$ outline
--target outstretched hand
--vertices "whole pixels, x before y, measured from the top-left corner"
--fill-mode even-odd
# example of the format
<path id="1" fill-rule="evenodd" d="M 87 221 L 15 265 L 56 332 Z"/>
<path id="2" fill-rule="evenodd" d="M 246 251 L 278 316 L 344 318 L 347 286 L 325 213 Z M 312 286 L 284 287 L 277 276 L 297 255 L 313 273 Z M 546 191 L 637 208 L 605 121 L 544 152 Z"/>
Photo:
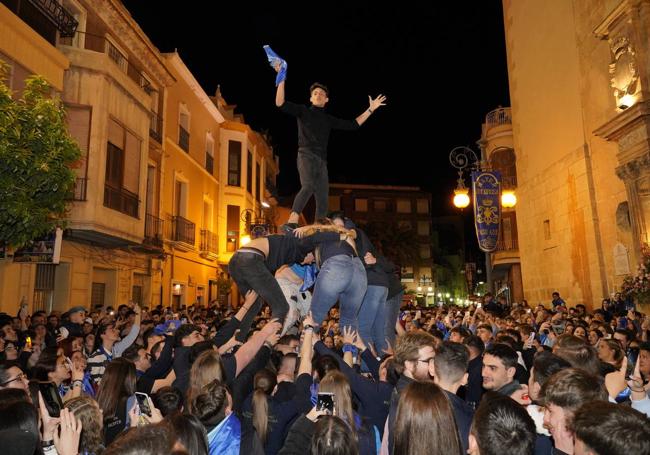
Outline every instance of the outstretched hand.
<path id="1" fill-rule="evenodd" d="M 371 111 L 374 111 L 380 107 L 386 105 L 385 102 L 387 100 L 386 96 L 385 96 L 381 94 L 374 99 L 369 95 L 368 97 L 369 101 L 369 107 Z"/>

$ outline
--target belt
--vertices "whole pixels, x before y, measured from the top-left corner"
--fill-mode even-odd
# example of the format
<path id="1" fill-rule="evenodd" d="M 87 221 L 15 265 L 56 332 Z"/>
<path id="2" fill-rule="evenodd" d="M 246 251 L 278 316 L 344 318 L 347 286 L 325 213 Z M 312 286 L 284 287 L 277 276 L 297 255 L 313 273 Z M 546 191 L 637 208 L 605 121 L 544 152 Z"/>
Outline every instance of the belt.
<path id="1" fill-rule="evenodd" d="M 238 250 L 237 249 L 237 253 L 245 253 L 257 255 L 262 257 L 266 259 L 266 256 L 263 251 L 260 250 L 256 248 L 250 247 L 243 247 Z"/>

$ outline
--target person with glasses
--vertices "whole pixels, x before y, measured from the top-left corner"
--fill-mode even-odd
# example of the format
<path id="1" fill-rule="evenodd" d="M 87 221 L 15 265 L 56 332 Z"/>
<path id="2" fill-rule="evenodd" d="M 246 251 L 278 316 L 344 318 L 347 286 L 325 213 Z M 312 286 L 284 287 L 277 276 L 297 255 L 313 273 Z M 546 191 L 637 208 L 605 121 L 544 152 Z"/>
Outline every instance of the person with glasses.
<path id="1" fill-rule="evenodd" d="M 28 390 L 28 378 L 18 366 L 13 365 L 9 362 L 4 364 L 0 364 L 0 389 L 9 389 L 7 388 Z"/>
<path id="2" fill-rule="evenodd" d="M 156 392 L 163 387 L 170 386 L 175 378 L 175 374 L 171 373 L 173 360 L 172 355 L 173 342 L 166 342 L 162 354 L 158 360 L 153 360 L 153 355 L 140 345 L 133 345 L 126 350 L 121 357 L 131 361 L 135 364 L 137 380 L 136 389 L 138 392 L 150 394 Z"/>
<path id="3" fill-rule="evenodd" d="M 393 453 L 394 444 L 393 437 L 397 412 L 401 394 L 409 384 L 417 381 L 421 382 L 430 381 L 429 368 L 433 364 L 436 344 L 434 337 L 429 333 L 422 331 L 415 331 L 398 336 L 394 350 L 394 361 L 395 369 L 401 375 L 391 398 L 388 416 L 382 442 L 382 450 L 388 446 L 389 453 Z"/>

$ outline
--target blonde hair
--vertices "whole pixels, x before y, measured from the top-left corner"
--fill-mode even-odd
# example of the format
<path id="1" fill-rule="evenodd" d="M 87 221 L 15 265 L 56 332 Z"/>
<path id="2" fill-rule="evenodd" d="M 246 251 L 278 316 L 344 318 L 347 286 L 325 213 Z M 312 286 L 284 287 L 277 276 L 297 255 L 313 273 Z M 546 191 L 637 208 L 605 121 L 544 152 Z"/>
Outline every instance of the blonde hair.
<path id="1" fill-rule="evenodd" d="M 70 399 L 66 402 L 64 407 L 70 410 L 73 414 L 82 424 L 82 429 L 79 444 L 79 453 L 90 453 L 97 454 L 101 452 L 103 448 L 102 444 L 104 439 L 102 418 L 99 406 L 95 400 L 86 396 L 83 396 Z"/>
<path id="2" fill-rule="evenodd" d="M 212 349 L 203 352 L 198 356 L 192 365 L 190 372 L 190 382 L 187 393 L 187 402 L 189 407 L 188 411 L 194 414 L 193 401 L 195 397 L 204 392 L 204 387 L 216 379 L 224 383 L 224 376 L 223 367 L 221 363 L 221 357 L 217 351 Z"/>
<path id="3" fill-rule="evenodd" d="M 337 370 L 331 370 L 321 380 L 319 386 L 319 392 L 326 392 L 334 394 L 335 415 L 339 417 L 349 425 L 356 439 L 356 427 L 352 405 L 352 395 L 350 385 L 346 376 L 341 372 Z"/>

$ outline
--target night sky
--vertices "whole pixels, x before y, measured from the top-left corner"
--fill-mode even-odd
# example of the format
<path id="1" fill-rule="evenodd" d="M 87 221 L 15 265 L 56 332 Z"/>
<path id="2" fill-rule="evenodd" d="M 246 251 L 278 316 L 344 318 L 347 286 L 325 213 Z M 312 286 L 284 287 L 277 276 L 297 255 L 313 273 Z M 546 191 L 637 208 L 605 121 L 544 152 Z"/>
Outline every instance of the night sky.
<path id="1" fill-rule="evenodd" d="M 323 82 L 330 90 L 329 113 L 339 117 L 353 119 L 368 107 L 367 96 L 382 93 L 388 97 L 387 106 L 381 108 L 357 132 L 333 132 L 329 149 L 330 182 L 415 185 L 433 193 L 433 215 L 457 213 L 450 203 L 456 176 L 448 161 L 448 154 L 455 145 L 467 145 L 478 151 L 476 144 L 485 114 L 500 105 L 509 106 L 507 73 L 501 0 L 435 3 L 410 1 L 387 2 L 383 5 L 369 1 L 293 2 L 200 2 L 170 3 L 124 0 L 124 5 L 161 52 L 176 50 L 208 94 L 213 95 L 218 84 L 226 101 L 237 106 L 248 124 L 258 131 L 268 130 L 281 164 L 278 184 L 281 195 L 294 193 L 299 187 L 295 161 L 297 142 L 296 121 L 275 109 L 275 73 L 268 64 L 262 46 L 267 43 L 288 62 L 287 100 L 308 104 L 308 86 L 315 81 Z"/>

